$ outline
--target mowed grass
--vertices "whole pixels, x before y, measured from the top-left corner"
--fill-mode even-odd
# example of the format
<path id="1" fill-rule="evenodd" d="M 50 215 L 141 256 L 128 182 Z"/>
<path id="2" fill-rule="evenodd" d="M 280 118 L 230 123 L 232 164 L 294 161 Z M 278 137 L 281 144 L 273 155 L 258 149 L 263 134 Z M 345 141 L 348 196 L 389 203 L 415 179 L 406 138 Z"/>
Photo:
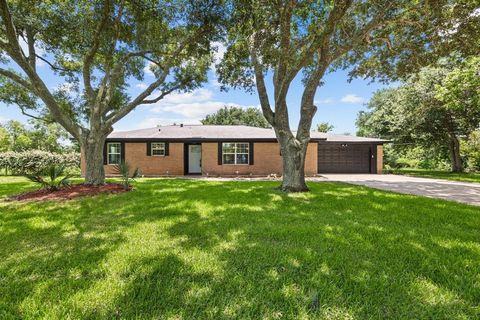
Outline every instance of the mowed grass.
<path id="1" fill-rule="evenodd" d="M 473 182 L 480 183 L 480 173 L 456 173 L 445 171 L 426 170 L 420 169 L 400 169 L 393 172 L 395 174 L 406 175 L 418 177 L 441 179 L 456 181 L 467 182 Z"/>
<path id="2" fill-rule="evenodd" d="M 9 319 L 326 319 L 471 319 L 480 318 L 480 208 L 449 202 L 385 192 L 351 185 L 331 183 L 310 183 L 311 193 L 287 195 L 274 190 L 277 182 L 222 182 L 164 179 L 142 179 L 137 182 L 133 192 L 114 195 L 105 195 L 68 201 L 36 203 L 0 202 L 0 319 Z M 1 195 L 15 193 L 34 186 L 19 178 L 0 178 Z"/>

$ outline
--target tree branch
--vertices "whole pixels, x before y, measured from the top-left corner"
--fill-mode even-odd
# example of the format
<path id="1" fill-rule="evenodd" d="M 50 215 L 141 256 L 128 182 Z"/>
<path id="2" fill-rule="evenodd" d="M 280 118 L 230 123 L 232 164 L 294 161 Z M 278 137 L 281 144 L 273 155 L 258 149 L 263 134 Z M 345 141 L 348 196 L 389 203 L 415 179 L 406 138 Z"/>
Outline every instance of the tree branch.
<path id="1" fill-rule="evenodd" d="M 100 43 L 100 38 L 103 31 L 107 23 L 110 10 L 110 0 L 105 0 L 104 5 L 102 17 L 95 31 L 93 38 L 93 42 L 92 46 L 89 51 L 86 55 L 84 59 L 83 66 L 83 80 L 88 99 L 90 100 L 90 102 L 94 101 L 94 96 L 95 96 L 93 88 L 91 84 L 91 68 L 95 55 L 99 49 Z"/>
<path id="2" fill-rule="evenodd" d="M 255 74 L 256 85 L 259 96 L 260 104 L 264 115 L 268 122 L 273 126 L 275 122 L 275 115 L 271 108 L 266 87 L 262 68 L 258 59 L 256 51 L 257 47 L 257 36 L 255 32 L 252 36 L 250 48 L 249 49 Z"/>
<path id="3" fill-rule="evenodd" d="M 29 90 L 33 91 L 33 87 L 31 83 L 25 79 L 24 79 L 19 75 L 9 70 L 1 69 L 0 70 L 0 75 L 2 75 L 12 80 L 18 84 Z"/>
<path id="4" fill-rule="evenodd" d="M 36 70 L 36 55 L 35 44 L 35 40 L 33 32 L 30 27 L 26 27 L 26 34 L 27 38 L 26 40 L 28 47 L 28 61 L 30 65 L 33 70 Z"/>
<path id="5" fill-rule="evenodd" d="M 37 120 L 43 121 L 47 123 L 51 123 L 51 121 L 46 118 L 42 117 L 35 116 L 31 114 L 26 112 L 21 106 L 19 106 L 20 108 L 21 113 L 24 115 Z"/>

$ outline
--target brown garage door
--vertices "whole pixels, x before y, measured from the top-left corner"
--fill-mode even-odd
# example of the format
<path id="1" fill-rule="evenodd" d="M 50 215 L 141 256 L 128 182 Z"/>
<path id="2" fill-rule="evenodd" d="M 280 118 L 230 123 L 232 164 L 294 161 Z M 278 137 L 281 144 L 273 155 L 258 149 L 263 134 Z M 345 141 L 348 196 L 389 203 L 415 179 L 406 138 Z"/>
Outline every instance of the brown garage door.
<path id="1" fill-rule="evenodd" d="M 371 145 L 351 144 L 319 144 L 318 149 L 318 173 L 370 173 L 371 155 Z"/>

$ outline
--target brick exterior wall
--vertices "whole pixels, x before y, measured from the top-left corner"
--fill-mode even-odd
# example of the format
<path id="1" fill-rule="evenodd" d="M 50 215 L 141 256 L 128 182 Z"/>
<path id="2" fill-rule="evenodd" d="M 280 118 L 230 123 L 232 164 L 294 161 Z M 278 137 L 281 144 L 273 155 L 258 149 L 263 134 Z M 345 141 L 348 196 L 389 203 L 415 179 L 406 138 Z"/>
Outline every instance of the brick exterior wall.
<path id="1" fill-rule="evenodd" d="M 278 143 L 270 143 L 258 142 L 254 144 L 254 165 L 218 165 L 218 142 L 208 143 L 210 142 L 202 143 L 202 174 L 215 176 L 222 175 L 252 175 L 263 176 L 271 174 L 281 175 L 282 171 L 282 160 Z M 146 142 L 125 142 L 125 161 L 129 163 L 132 168 L 139 167 L 143 175 L 150 176 L 165 176 L 169 175 L 178 176 L 184 174 L 184 143 L 169 143 L 169 156 L 146 156 Z M 317 143 L 309 143 L 307 150 L 305 165 L 305 171 L 306 175 L 313 175 L 317 174 Z M 104 165 L 106 175 L 114 175 L 113 165 Z M 81 158 L 81 170 L 83 176 L 85 172 L 85 166 L 83 152 Z"/>
<path id="2" fill-rule="evenodd" d="M 271 174 L 281 175 L 282 171 L 282 159 L 280 155 L 280 148 L 278 143 L 273 143 L 259 142 L 254 144 L 254 165 L 218 165 L 218 143 L 202 143 L 202 174 L 212 176 L 243 175 L 252 175 L 263 176 Z M 317 143 L 310 143 L 307 149 L 305 168 L 305 175 L 315 175 L 317 172 Z"/>
<path id="3" fill-rule="evenodd" d="M 376 161 L 377 167 L 377 174 L 382 174 L 383 172 L 383 145 L 377 145 L 377 157 Z"/>
<path id="4" fill-rule="evenodd" d="M 148 176 L 165 176 L 172 175 L 176 176 L 184 174 L 184 158 L 183 143 L 169 143 L 169 156 L 147 156 L 146 152 L 147 144 L 146 142 L 125 142 L 125 161 L 133 168 L 139 168 L 142 174 Z M 115 175 L 114 169 L 114 165 L 104 165 L 106 175 Z M 84 158 L 82 154 L 81 161 L 81 169 L 82 175 L 84 175 L 85 169 Z"/>

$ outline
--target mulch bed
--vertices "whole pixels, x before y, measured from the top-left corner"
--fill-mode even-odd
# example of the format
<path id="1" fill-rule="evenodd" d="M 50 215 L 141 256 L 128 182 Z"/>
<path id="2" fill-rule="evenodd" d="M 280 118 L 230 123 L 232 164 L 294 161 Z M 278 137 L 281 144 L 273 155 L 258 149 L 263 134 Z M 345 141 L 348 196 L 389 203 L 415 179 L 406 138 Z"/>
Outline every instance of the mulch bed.
<path id="1" fill-rule="evenodd" d="M 130 191 L 131 187 L 127 190 L 124 189 L 123 185 L 115 183 L 107 183 L 104 185 L 98 186 L 94 186 L 82 184 L 74 184 L 70 186 L 61 188 L 60 190 L 54 191 L 50 191 L 43 189 L 27 192 L 9 197 L 8 200 L 12 201 L 33 200 L 40 200 L 38 201 L 47 200 L 67 200 L 82 196 L 91 196 L 96 195 L 102 193 L 116 193 Z"/>

